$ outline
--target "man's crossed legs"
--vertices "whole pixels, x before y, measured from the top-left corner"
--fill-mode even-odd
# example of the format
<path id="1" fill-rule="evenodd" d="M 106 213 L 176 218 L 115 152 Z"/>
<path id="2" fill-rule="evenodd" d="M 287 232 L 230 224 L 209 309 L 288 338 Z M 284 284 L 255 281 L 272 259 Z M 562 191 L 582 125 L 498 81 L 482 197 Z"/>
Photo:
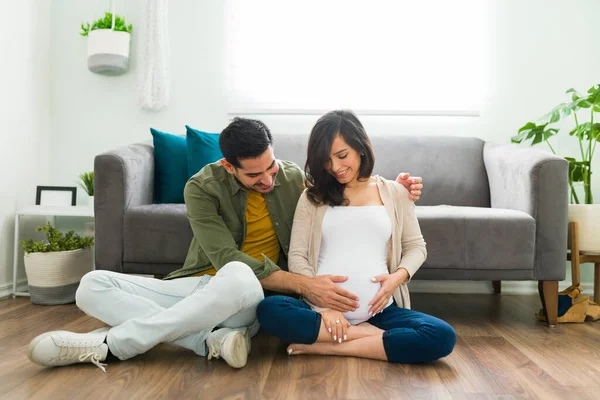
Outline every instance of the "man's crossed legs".
<path id="1" fill-rule="evenodd" d="M 100 270 L 91 272 L 83 277 L 76 295 L 77 306 L 87 314 L 96 318 L 111 326 L 85 334 L 80 334 L 63 331 L 49 332 L 38 336 L 31 343 L 28 350 L 28 356 L 31 361 L 45 366 L 57 366 L 83 362 L 92 362 L 104 370 L 104 362 L 109 352 L 122 361 L 146 352 L 160 343 L 167 342 L 189 349 L 202 356 L 223 358 L 233 367 L 239 368 L 245 366 L 250 347 L 250 337 L 256 334 L 259 327 L 256 317 L 257 306 L 264 297 L 262 287 L 250 267 L 240 262 L 229 262 L 213 276 L 190 277 L 166 281 Z"/>

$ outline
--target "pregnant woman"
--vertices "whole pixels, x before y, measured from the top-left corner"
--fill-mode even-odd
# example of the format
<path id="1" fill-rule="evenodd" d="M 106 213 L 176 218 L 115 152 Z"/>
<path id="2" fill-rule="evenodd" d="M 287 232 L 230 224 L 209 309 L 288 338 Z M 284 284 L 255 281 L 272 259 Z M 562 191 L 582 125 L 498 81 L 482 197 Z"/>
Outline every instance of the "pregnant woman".
<path id="1" fill-rule="evenodd" d="M 347 306 L 339 304 L 339 310 L 319 308 L 305 301 L 286 296 L 271 296 L 260 302 L 257 313 L 260 324 L 269 333 L 289 344 L 287 351 L 289 355 L 310 354 L 342 355 L 377 359 L 397 363 L 412 363 L 433 361 L 446 356 L 452 351 L 456 341 L 455 330 L 442 320 L 410 309 L 410 298 L 406 284 L 426 259 L 426 248 L 408 191 L 397 183 L 372 175 L 375 160 L 370 141 L 360 121 L 351 111 L 332 111 L 321 117 L 314 126 L 309 139 L 306 164 L 307 186 L 298 203 L 293 223 L 289 257 L 289 271 L 308 276 L 327 275 L 348 277 L 338 284 L 339 288 L 356 296 L 358 304 L 349 311 L 341 313 Z"/>

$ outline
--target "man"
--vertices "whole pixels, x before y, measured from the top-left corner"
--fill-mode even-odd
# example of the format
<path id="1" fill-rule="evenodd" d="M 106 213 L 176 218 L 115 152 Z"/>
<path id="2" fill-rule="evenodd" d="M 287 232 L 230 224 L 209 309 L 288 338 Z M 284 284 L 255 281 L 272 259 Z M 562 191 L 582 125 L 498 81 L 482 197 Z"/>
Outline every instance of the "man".
<path id="1" fill-rule="evenodd" d="M 205 167 L 187 182 L 184 193 L 187 214 L 194 236 L 183 267 L 160 280 L 100 270 L 90 272 L 83 277 L 76 295 L 77 306 L 85 312 L 112 327 L 81 334 L 62 331 L 49 332 L 38 336 L 29 345 L 28 356 L 31 361 L 45 366 L 57 366 L 90 362 L 105 371 L 103 361 L 112 356 L 124 360 L 145 352 L 160 343 L 167 342 L 187 348 L 202 356 L 222 358 L 233 368 L 245 366 L 250 349 L 250 337 L 257 333 L 256 307 L 264 297 L 263 291 L 302 295 L 316 305 L 346 311 L 356 307 L 356 296 L 338 287 L 335 282 L 343 282 L 346 278 L 338 276 L 320 276 L 311 278 L 287 272 L 287 257 L 295 208 L 303 189 L 304 173 L 293 162 L 275 160 L 272 134 L 263 122 L 251 119 L 237 118 L 222 131 L 219 143 L 224 159 Z M 398 181 L 411 190 L 412 199 L 419 199 L 422 186 L 419 179 L 403 174 Z"/>

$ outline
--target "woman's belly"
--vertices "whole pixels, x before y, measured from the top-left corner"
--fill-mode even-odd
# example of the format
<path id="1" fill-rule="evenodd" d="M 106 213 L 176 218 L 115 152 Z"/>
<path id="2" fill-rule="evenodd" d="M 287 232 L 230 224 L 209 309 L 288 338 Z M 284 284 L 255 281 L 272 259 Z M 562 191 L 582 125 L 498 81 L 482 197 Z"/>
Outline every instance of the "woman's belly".
<path id="1" fill-rule="evenodd" d="M 343 313 L 344 317 L 353 325 L 366 321 L 371 317 L 368 313 L 370 308 L 369 303 L 377 294 L 381 287 L 380 283 L 371 281 L 372 277 L 385 274 L 389 274 L 385 265 L 375 268 L 364 268 L 358 271 L 349 274 L 342 271 L 333 271 L 319 270 L 317 275 L 325 275 L 329 274 L 334 275 L 348 276 L 347 281 L 336 284 L 346 290 L 359 297 L 359 307 L 354 311 L 347 312 Z M 391 296 L 387 305 L 390 305 L 393 301 Z"/>

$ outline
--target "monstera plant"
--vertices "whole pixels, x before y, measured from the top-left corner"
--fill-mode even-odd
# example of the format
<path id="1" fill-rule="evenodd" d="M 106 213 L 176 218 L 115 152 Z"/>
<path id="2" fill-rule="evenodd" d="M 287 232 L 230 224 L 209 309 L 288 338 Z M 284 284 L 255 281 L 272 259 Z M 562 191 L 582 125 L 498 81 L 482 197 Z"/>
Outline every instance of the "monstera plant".
<path id="1" fill-rule="evenodd" d="M 600 122 L 597 115 L 600 111 L 600 85 L 594 85 L 583 94 L 572 88 L 567 90 L 566 94 L 570 96 L 570 101 L 559 104 L 535 122 L 528 122 L 518 130 L 518 134 L 510 139 L 514 143 L 530 142 L 532 146 L 539 144 L 546 144 L 552 152 L 556 154 L 550 140 L 561 132 L 556 124 L 562 120 L 568 119 L 572 122 L 571 129 L 567 132 L 578 144 L 578 154 L 572 157 L 564 156 L 569 163 L 569 171 L 568 176 L 570 192 L 569 220 L 579 222 L 580 250 L 593 251 L 600 251 L 600 235 L 596 235 L 596 228 L 600 222 L 600 205 L 594 204 L 592 163 L 596 149 L 597 144 L 600 140 Z"/>

